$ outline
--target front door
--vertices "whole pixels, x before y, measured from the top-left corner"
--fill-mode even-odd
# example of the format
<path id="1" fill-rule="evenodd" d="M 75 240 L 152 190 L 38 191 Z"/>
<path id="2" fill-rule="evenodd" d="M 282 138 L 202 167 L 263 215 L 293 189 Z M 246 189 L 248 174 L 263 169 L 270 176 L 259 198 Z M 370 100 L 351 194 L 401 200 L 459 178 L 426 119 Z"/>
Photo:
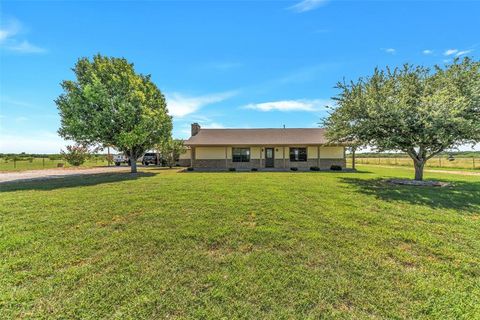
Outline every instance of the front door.
<path id="1" fill-rule="evenodd" d="M 265 167 L 268 168 L 273 168 L 274 166 L 274 148 L 265 148 Z"/>

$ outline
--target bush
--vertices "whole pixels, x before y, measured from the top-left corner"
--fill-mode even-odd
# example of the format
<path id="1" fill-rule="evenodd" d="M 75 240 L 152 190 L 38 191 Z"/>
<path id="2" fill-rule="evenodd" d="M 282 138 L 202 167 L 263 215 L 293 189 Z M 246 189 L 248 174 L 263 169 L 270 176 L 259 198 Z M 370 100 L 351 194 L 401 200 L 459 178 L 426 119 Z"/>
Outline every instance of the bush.
<path id="1" fill-rule="evenodd" d="M 291 169 L 290 167 L 291 171 L 298 171 L 298 168 L 296 167 L 291 167 Z"/>
<path id="2" fill-rule="evenodd" d="M 258 169 L 256 168 L 251 168 L 251 171 L 258 171 Z"/>
<path id="3" fill-rule="evenodd" d="M 192 167 L 187 167 L 187 171 L 194 171 L 194 168 Z"/>
<path id="4" fill-rule="evenodd" d="M 63 157 L 70 165 L 75 166 L 79 166 L 84 163 L 89 156 L 89 151 L 87 147 L 77 144 L 78 145 L 70 146 L 66 146 L 67 150 L 66 152 L 62 150 L 61 149 L 61 153 Z"/>
<path id="5" fill-rule="evenodd" d="M 232 171 L 232 172 L 237 170 L 235 169 L 237 168 L 229 168 L 228 171 Z"/>
<path id="6" fill-rule="evenodd" d="M 320 171 L 320 168 L 316 166 L 313 166 L 309 168 L 311 169 L 309 170 L 314 171 Z"/>
<path id="7" fill-rule="evenodd" d="M 330 170 L 337 171 L 341 171 L 342 169 L 342 167 L 338 165 L 331 165 Z"/>

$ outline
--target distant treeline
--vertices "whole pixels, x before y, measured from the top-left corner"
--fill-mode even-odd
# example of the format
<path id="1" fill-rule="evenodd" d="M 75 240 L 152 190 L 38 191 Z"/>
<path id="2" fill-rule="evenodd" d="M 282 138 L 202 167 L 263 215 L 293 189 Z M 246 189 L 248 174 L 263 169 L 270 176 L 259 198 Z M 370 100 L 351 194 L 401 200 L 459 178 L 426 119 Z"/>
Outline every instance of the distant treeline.
<path id="1" fill-rule="evenodd" d="M 410 157 L 405 153 L 371 153 L 373 152 L 365 153 L 357 152 L 355 157 L 370 158 L 397 158 Z M 479 158 L 480 156 L 480 151 L 458 151 L 454 152 L 442 152 L 435 157 L 447 157 L 451 155 L 458 158 L 474 158 L 472 157 Z"/>

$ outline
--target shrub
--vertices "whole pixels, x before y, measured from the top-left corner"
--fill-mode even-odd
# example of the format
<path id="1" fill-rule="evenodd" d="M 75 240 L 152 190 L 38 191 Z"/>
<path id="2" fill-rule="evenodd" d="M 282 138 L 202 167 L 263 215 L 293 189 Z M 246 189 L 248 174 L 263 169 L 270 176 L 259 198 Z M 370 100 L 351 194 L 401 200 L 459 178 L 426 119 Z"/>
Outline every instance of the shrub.
<path id="1" fill-rule="evenodd" d="M 258 169 L 256 168 L 251 168 L 251 171 L 258 171 Z"/>
<path id="2" fill-rule="evenodd" d="M 310 170 L 313 171 L 319 171 L 320 169 L 320 168 L 316 166 L 314 166 L 310 167 Z"/>
<path id="3" fill-rule="evenodd" d="M 192 167 L 187 167 L 187 171 L 194 171 L 194 168 Z"/>
<path id="4" fill-rule="evenodd" d="M 87 147 L 77 144 L 75 145 L 66 147 L 67 151 L 66 152 L 62 150 L 61 149 L 61 153 L 63 157 L 67 162 L 73 166 L 79 166 L 84 163 L 89 156 L 89 151 Z"/>
<path id="5" fill-rule="evenodd" d="M 298 168 L 296 167 L 291 167 L 291 169 L 290 167 L 291 171 L 298 171 Z"/>
<path id="6" fill-rule="evenodd" d="M 112 154 L 108 154 L 106 155 L 105 156 L 105 160 L 110 163 L 113 163 L 113 156 Z"/>
<path id="7" fill-rule="evenodd" d="M 232 172 L 237 170 L 235 169 L 237 168 L 229 168 L 228 171 L 232 171 Z"/>
<path id="8" fill-rule="evenodd" d="M 342 167 L 338 165 L 331 165 L 330 170 L 337 171 L 341 171 L 342 169 Z"/>

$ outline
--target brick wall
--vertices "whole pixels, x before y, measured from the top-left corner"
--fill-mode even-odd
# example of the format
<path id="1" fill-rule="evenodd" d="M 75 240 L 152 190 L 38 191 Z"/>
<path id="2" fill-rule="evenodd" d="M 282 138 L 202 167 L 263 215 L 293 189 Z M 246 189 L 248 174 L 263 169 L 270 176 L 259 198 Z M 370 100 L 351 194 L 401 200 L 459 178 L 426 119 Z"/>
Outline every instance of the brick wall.
<path id="1" fill-rule="evenodd" d="M 261 166 L 259 159 L 251 159 L 250 162 L 233 162 L 230 158 L 226 161 L 223 159 L 216 159 L 200 160 L 198 159 L 193 162 L 193 168 L 210 169 L 215 169 L 224 170 L 229 168 L 244 169 L 249 169 L 254 168 L 261 169 L 265 168 L 265 160 L 261 160 Z M 305 162 L 292 162 L 288 159 L 285 159 L 285 169 L 289 169 L 294 166 L 300 170 L 308 170 L 312 167 L 318 166 L 317 159 L 309 159 Z M 346 159 L 320 159 L 320 169 L 330 169 L 330 165 L 338 165 L 346 169 Z M 275 169 L 284 169 L 284 159 L 275 159 Z M 190 160 L 186 160 L 184 166 L 190 166 Z"/>

